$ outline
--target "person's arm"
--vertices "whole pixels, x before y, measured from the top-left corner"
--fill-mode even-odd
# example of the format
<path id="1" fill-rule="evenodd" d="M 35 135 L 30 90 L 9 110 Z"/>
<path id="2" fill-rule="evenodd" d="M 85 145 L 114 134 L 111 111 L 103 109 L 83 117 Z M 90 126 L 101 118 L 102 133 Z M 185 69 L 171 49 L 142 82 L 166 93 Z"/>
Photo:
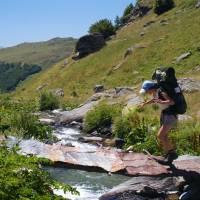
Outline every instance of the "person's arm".
<path id="1" fill-rule="evenodd" d="M 159 99 L 154 99 L 154 102 L 157 103 L 167 105 L 174 105 L 175 103 L 173 99 L 168 96 L 165 92 L 162 92 L 162 96 L 163 96 L 165 100 Z"/>
<path id="2" fill-rule="evenodd" d="M 154 97 L 153 99 L 147 101 L 142 103 L 142 104 L 139 105 L 140 108 L 144 107 L 146 105 L 154 103 L 154 99 L 155 101 Z"/>

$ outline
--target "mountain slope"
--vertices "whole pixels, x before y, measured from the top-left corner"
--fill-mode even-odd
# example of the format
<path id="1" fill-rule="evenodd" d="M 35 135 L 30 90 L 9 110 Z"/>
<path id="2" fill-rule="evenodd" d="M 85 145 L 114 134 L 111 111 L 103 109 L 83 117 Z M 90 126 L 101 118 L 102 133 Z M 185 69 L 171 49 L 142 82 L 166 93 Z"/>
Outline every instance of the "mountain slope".
<path id="1" fill-rule="evenodd" d="M 63 88 L 65 92 L 65 101 L 76 102 L 81 103 L 93 93 L 92 89 L 95 84 L 103 84 L 107 88 L 125 85 L 130 86 L 139 86 L 144 79 L 150 79 L 153 71 L 159 65 L 174 66 L 176 69 L 178 77 L 193 77 L 200 78 L 199 72 L 189 72 L 195 67 L 200 65 L 200 53 L 199 49 L 200 45 L 199 37 L 200 31 L 200 10 L 195 8 L 196 0 L 176 0 L 176 7 L 160 16 L 155 15 L 153 12 L 144 17 L 139 19 L 118 31 L 117 36 L 108 42 L 105 48 L 98 52 L 76 62 L 71 60 L 67 66 L 64 66 L 64 61 L 59 62 L 50 69 L 37 75 L 27 81 L 17 89 L 15 96 L 27 98 L 38 95 L 36 89 L 39 85 L 47 84 L 47 88 Z M 193 54 L 189 57 L 177 63 L 176 58 L 182 54 L 189 51 Z M 200 106 L 199 101 L 195 101 L 194 95 L 188 96 L 189 102 L 194 105 L 193 110 Z M 133 52 L 124 59 L 124 55 L 128 48 Z"/>
<path id="2" fill-rule="evenodd" d="M 13 47 L 6 48 L 0 49 L 0 61 L 8 62 L 10 63 L 23 62 L 29 64 L 36 64 L 42 67 L 42 68 L 46 68 L 54 64 L 60 60 L 65 58 L 69 56 L 73 51 L 74 47 L 75 47 L 76 39 L 72 38 L 56 38 L 43 42 L 27 43 L 23 43 Z"/>

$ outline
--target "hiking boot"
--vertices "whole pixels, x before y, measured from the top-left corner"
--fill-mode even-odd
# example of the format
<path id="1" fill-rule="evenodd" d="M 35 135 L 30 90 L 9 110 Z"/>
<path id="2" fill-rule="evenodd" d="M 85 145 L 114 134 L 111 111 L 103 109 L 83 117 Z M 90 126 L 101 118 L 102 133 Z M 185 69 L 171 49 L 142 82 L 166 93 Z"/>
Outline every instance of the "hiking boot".
<path id="1" fill-rule="evenodd" d="M 178 156 L 175 150 L 172 150 L 168 152 L 164 160 L 158 160 L 158 163 L 165 165 L 172 165 L 172 162 L 178 158 Z"/>

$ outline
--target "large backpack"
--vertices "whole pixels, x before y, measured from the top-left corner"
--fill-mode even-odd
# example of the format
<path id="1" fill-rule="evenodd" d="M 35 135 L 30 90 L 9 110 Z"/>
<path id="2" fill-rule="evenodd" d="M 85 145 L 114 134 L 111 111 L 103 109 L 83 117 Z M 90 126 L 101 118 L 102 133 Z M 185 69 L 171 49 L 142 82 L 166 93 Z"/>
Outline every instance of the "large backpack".
<path id="1" fill-rule="evenodd" d="M 183 94 L 179 85 L 178 84 L 175 74 L 175 71 L 173 67 L 168 67 L 166 68 L 157 68 L 153 74 L 152 77 L 152 79 L 157 81 L 158 84 L 160 89 L 168 94 L 168 96 L 174 100 L 175 104 L 176 105 L 172 106 L 176 114 L 183 114 L 186 112 L 187 108 L 187 104 Z"/>

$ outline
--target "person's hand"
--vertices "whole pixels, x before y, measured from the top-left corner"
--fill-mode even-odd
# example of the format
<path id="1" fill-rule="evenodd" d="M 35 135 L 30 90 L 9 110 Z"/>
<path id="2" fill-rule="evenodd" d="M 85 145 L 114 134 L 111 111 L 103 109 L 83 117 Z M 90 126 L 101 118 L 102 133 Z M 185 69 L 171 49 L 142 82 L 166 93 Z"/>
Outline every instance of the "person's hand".
<path id="1" fill-rule="evenodd" d="M 162 100 L 157 98 L 156 98 L 152 100 L 154 101 L 152 102 L 157 103 L 162 103 Z"/>
<path id="2" fill-rule="evenodd" d="M 142 109 L 143 108 L 145 104 L 144 103 L 140 103 L 142 104 L 138 105 L 138 109 Z"/>

